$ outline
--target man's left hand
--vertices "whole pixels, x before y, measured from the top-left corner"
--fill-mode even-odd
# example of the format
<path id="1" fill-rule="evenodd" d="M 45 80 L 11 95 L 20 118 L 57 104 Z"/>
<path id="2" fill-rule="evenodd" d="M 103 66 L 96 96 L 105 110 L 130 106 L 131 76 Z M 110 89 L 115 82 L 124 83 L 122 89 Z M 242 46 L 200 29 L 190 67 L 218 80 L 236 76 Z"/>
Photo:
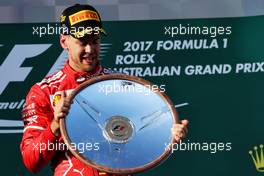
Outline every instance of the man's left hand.
<path id="1" fill-rule="evenodd" d="M 172 134 L 174 137 L 174 138 L 178 144 L 183 138 L 185 138 L 188 132 L 187 125 L 188 127 L 189 121 L 187 120 L 181 120 L 180 123 L 176 124 L 174 124 L 171 130 L 172 130 Z"/>

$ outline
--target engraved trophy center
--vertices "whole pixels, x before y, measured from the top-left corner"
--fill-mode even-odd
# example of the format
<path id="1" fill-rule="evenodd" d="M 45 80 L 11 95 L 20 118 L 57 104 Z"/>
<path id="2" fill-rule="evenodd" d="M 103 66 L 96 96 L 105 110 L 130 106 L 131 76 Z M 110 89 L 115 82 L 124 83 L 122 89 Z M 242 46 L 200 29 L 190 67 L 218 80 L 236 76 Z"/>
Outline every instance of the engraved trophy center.
<path id="1" fill-rule="evenodd" d="M 113 116 L 106 122 L 105 129 L 105 135 L 106 139 L 112 142 L 119 143 L 125 143 L 129 141 L 133 135 L 134 127 L 133 129 L 133 124 L 128 118 L 121 116 Z"/>

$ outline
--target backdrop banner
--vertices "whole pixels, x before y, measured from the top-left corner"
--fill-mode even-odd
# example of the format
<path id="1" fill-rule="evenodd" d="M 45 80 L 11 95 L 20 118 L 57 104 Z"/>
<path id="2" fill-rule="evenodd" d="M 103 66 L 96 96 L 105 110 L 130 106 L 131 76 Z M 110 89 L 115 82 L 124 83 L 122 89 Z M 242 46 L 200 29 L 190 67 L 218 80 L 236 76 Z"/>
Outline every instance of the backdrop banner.
<path id="1" fill-rule="evenodd" d="M 264 159 L 262 146 L 264 142 L 263 138 L 264 112 L 263 106 L 264 92 L 264 80 L 262 83 L 264 68 L 264 22 L 264 16 L 250 17 L 203 19 L 136 21 L 104 22 L 104 27 L 109 35 L 101 38 L 101 52 L 100 57 L 102 65 L 113 70 L 127 74 L 144 78 L 161 88 L 170 98 L 178 110 L 180 119 L 190 119 L 189 133 L 186 139 L 178 144 L 174 144 L 171 157 L 160 165 L 146 172 L 137 175 L 144 176 L 172 176 L 176 175 L 193 176 L 200 175 L 213 176 L 261 175 L 264 169 Z M 37 24 L 0 24 L 0 31 L 1 40 L 0 45 L 0 134 L 2 157 L 1 164 L 1 175 L 30 175 L 23 163 L 19 149 L 23 131 L 23 125 L 20 112 L 25 102 L 25 96 L 33 84 L 40 81 L 44 76 L 49 75 L 61 68 L 67 60 L 67 53 L 59 46 L 59 25 L 55 23 L 39 23 Z M 45 167 L 38 175 L 51 175 L 50 167 Z M 164 144 L 164 151 L 168 145 Z"/>

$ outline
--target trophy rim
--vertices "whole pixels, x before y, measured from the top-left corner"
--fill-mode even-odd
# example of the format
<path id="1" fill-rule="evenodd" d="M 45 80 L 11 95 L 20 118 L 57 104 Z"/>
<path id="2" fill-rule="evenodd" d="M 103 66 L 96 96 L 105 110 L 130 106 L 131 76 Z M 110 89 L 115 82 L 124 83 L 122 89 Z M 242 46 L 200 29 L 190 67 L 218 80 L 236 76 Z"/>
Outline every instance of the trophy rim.
<path id="1" fill-rule="evenodd" d="M 65 118 L 61 119 L 60 120 L 60 129 L 61 135 L 65 144 L 67 145 L 71 153 L 79 160 L 88 166 L 89 166 L 98 170 L 101 171 L 114 174 L 129 174 L 142 172 L 146 170 L 150 169 L 156 166 L 168 157 L 171 153 L 172 148 L 172 144 L 176 142 L 173 136 L 167 149 L 164 149 L 164 152 L 156 159 L 140 167 L 132 168 L 120 169 L 116 169 L 105 167 L 101 165 L 94 163 L 94 162 L 83 157 L 83 155 L 79 153 L 77 149 L 74 149 L 74 147 L 72 147 L 72 142 L 68 135 L 66 128 L 65 119 Z M 141 78 L 134 76 L 133 76 L 117 73 L 113 74 L 105 74 L 97 76 L 94 77 L 82 83 L 75 89 L 74 88 L 73 92 L 67 97 L 71 102 L 77 94 L 85 88 L 91 85 L 101 81 L 108 80 L 122 79 L 130 81 L 133 81 L 140 84 L 144 86 L 150 86 L 154 85 L 151 82 Z M 159 95 L 165 101 L 169 108 L 172 113 L 173 120 L 173 124 L 175 124 L 179 123 L 179 120 L 177 111 L 172 102 L 166 94 L 159 89 L 161 88 L 157 88 L 157 91 L 154 92 Z"/>

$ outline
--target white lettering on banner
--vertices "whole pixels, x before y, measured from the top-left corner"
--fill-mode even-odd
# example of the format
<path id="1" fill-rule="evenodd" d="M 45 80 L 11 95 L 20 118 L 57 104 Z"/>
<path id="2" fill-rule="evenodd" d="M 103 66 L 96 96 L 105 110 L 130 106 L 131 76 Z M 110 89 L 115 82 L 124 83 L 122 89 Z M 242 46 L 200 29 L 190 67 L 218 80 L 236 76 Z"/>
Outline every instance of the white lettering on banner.
<path id="1" fill-rule="evenodd" d="M 51 45 L 52 44 L 35 44 L 33 45 L 28 44 L 24 45 L 15 45 L 9 54 L 0 67 L 0 81 L 1 79 L 0 88 L 0 94 L 3 94 L 2 93 L 10 82 L 17 81 L 24 81 L 32 69 L 32 67 L 21 67 L 22 63 L 28 58 L 31 58 L 36 56 L 42 53 L 48 49 Z"/>
<path id="2" fill-rule="evenodd" d="M 238 73 L 242 72 L 243 73 L 249 73 L 260 72 L 264 72 L 264 62 L 258 62 L 254 63 L 242 63 L 236 64 L 236 71 L 234 72 Z"/>
<path id="3" fill-rule="evenodd" d="M 132 42 L 128 41 L 124 43 L 124 47 L 126 47 L 122 50 L 125 52 L 132 52 L 130 51 L 134 52 L 143 51 L 148 51 L 151 47 L 153 43 L 153 41 L 134 41 Z"/>
<path id="4" fill-rule="evenodd" d="M 22 101 L 12 102 L 0 102 L 0 110 L 7 109 L 19 109 L 23 107 L 25 103 L 25 99 L 20 100 Z"/>
<path id="5" fill-rule="evenodd" d="M 134 55 L 124 55 L 126 56 L 121 55 L 117 55 L 116 58 L 115 64 L 117 65 L 121 65 L 126 64 L 126 65 L 135 64 L 153 64 L 155 63 L 153 59 L 155 55 L 156 54 L 136 54 Z"/>
<path id="6" fill-rule="evenodd" d="M 144 77 L 145 76 L 169 76 L 180 75 L 181 71 L 181 66 L 163 66 L 165 67 L 160 66 L 156 67 L 155 66 L 153 67 L 148 67 L 144 68 L 140 67 L 131 67 L 119 68 L 115 68 L 113 69 L 119 72 L 123 72 L 122 73 L 134 76 Z"/>
<path id="7" fill-rule="evenodd" d="M 216 49 L 220 48 L 221 45 L 219 46 L 220 41 L 223 42 L 223 44 L 222 48 L 226 48 L 227 46 L 227 39 L 223 38 L 225 39 L 219 41 L 216 39 L 202 39 L 184 40 L 175 40 L 157 41 L 156 51 L 164 50 L 166 51 L 175 50 L 179 50 L 198 49 Z"/>
<path id="8" fill-rule="evenodd" d="M 189 65 L 185 67 L 185 74 L 188 75 L 201 75 L 222 74 L 226 74 L 230 73 L 232 69 L 231 65 L 227 64 L 222 64 L 218 65 Z"/>

